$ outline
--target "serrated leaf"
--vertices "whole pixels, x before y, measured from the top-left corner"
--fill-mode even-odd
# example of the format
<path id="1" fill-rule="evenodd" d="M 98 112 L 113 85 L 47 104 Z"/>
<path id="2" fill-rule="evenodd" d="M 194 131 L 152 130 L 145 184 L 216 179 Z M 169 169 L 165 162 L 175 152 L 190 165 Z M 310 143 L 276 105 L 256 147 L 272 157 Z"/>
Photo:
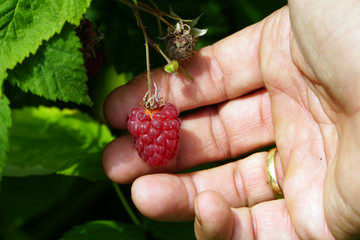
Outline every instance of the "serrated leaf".
<path id="1" fill-rule="evenodd" d="M 75 25 L 79 25 L 80 20 L 90 4 L 91 0 L 64 0 L 50 1 L 34 0 L 30 1 L 26 0 L 0 0 L 0 80 L 6 78 L 6 69 L 12 69 L 20 62 L 32 53 L 33 55 L 44 40 L 51 38 L 55 33 L 59 33 L 66 21 Z"/>
<path id="2" fill-rule="evenodd" d="M 87 93 L 87 87 L 86 83 L 87 79 L 86 71 L 82 54 L 79 50 L 81 48 L 81 44 L 72 26 L 66 25 L 61 33 L 56 35 L 43 45 L 34 56 L 29 57 L 21 64 L 17 65 L 13 71 L 9 72 L 8 81 L 14 85 L 16 85 L 24 91 L 30 91 L 35 94 L 46 98 L 52 100 L 58 99 L 66 102 L 71 101 L 80 104 L 92 105 L 92 102 Z"/>
<path id="3" fill-rule="evenodd" d="M 8 135 L 8 129 L 11 125 L 11 111 L 9 105 L 9 101 L 4 94 L 0 100 L 0 183 L 3 170 L 5 165 L 7 152 L 9 146 Z M 1 90 L 1 85 L 0 88 Z"/>
<path id="4" fill-rule="evenodd" d="M 80 226 L 76 226 L 75 228 L 68 232 L 64 234 L 60 240 L 99 240 L 97 239 L 106 240 L 132 239 L 140 240 L 145 239 L 145 235 L 144 230 L 140 227 L 133 225 L 126 224 L 113 221 L 100 220 L 96 221 L 92 221 Z"/>
<path id="5" fill-rule="evenodd" d="M 90 180 L 101 180 L 106 178 L 102 168 L 101 159 L 102 150 L 113 138 L 108 128 L 104 125 L 102 125 L 92 119 L 87 115 L 77 110 L 50 108 L 41 106 L 37 108 L 33 107 L 28 107 L 21 109 L 17 109 L 12 111 L 13 126 L 9 131 L 10 147 L 7 162 L 4 171 L 4 176 L 24 176 L 34 174 L 47 174 L 51 172 L 67 175 L 84 177 Z"/>

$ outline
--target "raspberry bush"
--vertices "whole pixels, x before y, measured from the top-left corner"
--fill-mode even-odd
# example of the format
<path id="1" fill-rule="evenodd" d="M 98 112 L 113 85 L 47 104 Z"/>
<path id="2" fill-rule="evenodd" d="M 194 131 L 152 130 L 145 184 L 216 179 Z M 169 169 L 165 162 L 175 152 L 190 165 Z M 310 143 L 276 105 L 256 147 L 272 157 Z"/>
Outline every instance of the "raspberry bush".
<path id="1" fill-rule="evenodd" d="M 129 191 L 130 185 L 119 186 L 108 181 L 102 169 L 101 156 L 103 148 L 118 135 L 129 133 L 120 132 L 106 125 L 102 113 L 102 105 L 107 94 L 117 87 L 126 84 L 133 77 L 145 71 L 160 67 L 171 74 L 185 70 L 181 67 L 189 64 L 197 49 L 212 43 L 260 19 L 287 2 L 283 0 L 271 1 L 259 0 L 255 1 L 219 0 L 188 1 L 178 0 L 165 1 L 91 0 L 24 1 L 20 0 L 4 1 L 0 5 L 0 195 L 0 238 L 6 240 L 15 239 L 28 240 L 63 239 L 194 239 L 193 223 L 159 223 L 141 216 L 127 202 L 132 200 Z M 148 76 L 149 90 L 129 114 L 129 131 L 133 136 L 134 148 L 148 165 L 160 169 L 175 157 L 181 142 L 181 123 L 176 106 L 160 100 L 161 96 L 166 97 L 167 93 L 155 90 L 157 80 Z M 168 25 L 160 21 L 160 29 L 157 14 L 168 20 Z M 148 54 L 144 50 L 144 32 L 147 36 Z M 205 30 L 197 29 L 197 25 L 209 29 L 204 37 Z M 132 9 L 139 11 L 136 18 Z"/>

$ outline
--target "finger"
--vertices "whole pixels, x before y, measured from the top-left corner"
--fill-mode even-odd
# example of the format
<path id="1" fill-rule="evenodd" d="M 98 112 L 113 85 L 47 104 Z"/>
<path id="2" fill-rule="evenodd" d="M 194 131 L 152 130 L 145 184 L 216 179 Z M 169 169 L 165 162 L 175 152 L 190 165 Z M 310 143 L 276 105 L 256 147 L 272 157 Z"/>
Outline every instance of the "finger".
<path id="1" fill-rule="evenodd" d="M 288 213 L 285 200 L 281 199 L 282 200 L 277 200 L 260 203 L 250 208 L 244 208 L 232 209 L 233 225 L 232 239 L 244 239 L 248 240 L 255 239 L 264 239 L 269 240 L 274 239 L 295 240 L 299 239 L 295 231 Z"/>
<path id="2" fill-rule="evenodd" d="M 252 151 L 272 143 L 274 140 L 274 134 L 272 123 L 270 101 L 266 91 L 264 90 L 231 101 L 216 107 L 209 107 L 195 113 L 189 115 L 182 118 L 182 122 L 180 146 L 178 156 L 170 162 L 170 165 L 165 168 L 159 168 L 163 171 L 177 171 L 186 169 L 201 164 L 214 161 L 236 157 L 247 152 Z M 147 167 L 141 159 L 137 155 L 133 146 L 129 135 L 119 138 L 108 145 L 103 153 L 103 163 L 105 171 L 112 180 L 118 182 L 128 182 L 144 174 L 156 171 L 157 169 Z"/>
<path id="3" fill-rule="evenodd" d="M 231 209 L 226 200 L 223 196 L 216 192 L 212 191 L 204 191 L 197 196 L 195 202 L 195 213 L 196 213 L 194 225 L 195 233 L 197 240 L 210 239 L 214 240 L 219 239 L 224 240 L 231 239 L 233 228 L 233 218 Z"/>
<path id="4" fill-rule="evenodd" d="M 191 61 L 184 66 L 190 75 L 194 77 L 194 81 L 189 80 L 186 75 L 180 72 L 176 75 L 167 73 L 163 70 L 159 69 L 152 71 L 151 77 L 161 89 L 161 95 L 166 102 L 170 102 L 174 104 L 182 111 L 220 102 L 237 97 L 264 86 L 261 75 L 259 64 L 259 43 L 261 35 L 262 22 L 261 22 L 228 37 L 211 46 L 206 47 L 195 53 Z M 140 103 L 148 88 L 147 85 L 146 75 L 142 74 L 135 78 L 128 84 L 113 91 L 108 97 L 104 105 L 104 114 L 109 123 L 116 128 L 126 128 L 126 116 L 133 106 Z"/>
<path id="5" fill-rule="evenodd" d="M 240 155 L 270 144 L 274 142 L 274 133 L 272 125 L 272 121 L 270 100 L 266 91 L 262 90 L 247 96 L 239 98 L 212 108 L 208 108 L 183 118 L 182 137 L 179 154 L 177 158 L 179 167 L 184 166 L 185 168 L 213 161 L 238 157 Z"/>
<path id="6" fill-rule="evenodd" d="M 126 135 L 118 138 L 108 144 L 104 150 L 102 156 L 103 167 L 105 172 L 109 179 L 115 182 L 123 184 L 130 183 L 134 181 L 138 177 L 146 174 L 160 172 L 172 172 L 176 167 L 176 161 L 173 160 L 169 162 L 169 164 L 163 167 L 151 167 L 143 160 L 140 157 L 134 148 L 130 135 Z"/>
<path id="7" fill-rule="evenodd" d="M 173 175 L 169 174 L 160 174 L 148 175 L 138 178 L 134 183 L 132 187 L 132 198 L 134 203 L 141 213 L 150 218 L 158 220 L 181 221 L 190 220 L 194 218 L 194 201 L 196 196 L 203 191 L 211 190 L 220 193 L 231 207 L 237 207 L 252 206 L 260 202 L 274 199 L 274 196 L 267 182 L 267 177 L 265 167 L 266 152 L 254 154 L 247 158 L 237 162 L 231 163 L 212 169 L 186 174 Z"/>
<path id="8" fill-rule="evenodd" d="M 345 110 L 347 115 L 351 115 L 359 110 L 358 101 L 353 101 L 360 98 L 359 90 L 360 86 L 357 81 L 353 81 L 354 77 L 360 75 L 358 64 L 359 56 L 358 54 L 360 50 L 358 43 L 360 39 L 359 34 L 352 29 L 358 29 L 360 26 L 358 21 L 353 21 L 354 17 L 359 15 L 360 11 L 360 7 L 355 0 L 343 2 L 334 1 L 289 1 L 289 7 L 292 24 L 297 44 L 299 44 L 302 53 L 311 67 L 311 70 L 317 78 L 314 87 L 320 91 L 322 96 L 325 96 L 331 105 L 336 107 L 336 112 Z M 324 11 L 324 13 L 320 18 L 318 14 L 319 9 L 328 9 L 331 11 Z M 323 29 L 323 31 L 319 31 L 318 25 Z M 338 41 L 339 37 L 343 40 Z"/>
<path id="9" fill-rule="evenodd" d="M 261 203 L 250 208 L 231 208 L 223 197 L 218 193 L 211 191 L 205 191 L 197 196 L 196 201 L 196 214 L 194 226 L 197 239 L 234 239 L 238 240 L 244 239 L 248 240 L 255 239 L 284 239 L 288 240 L 299 239 L 296 234 L 293 227 L 288 213 L 286 208 L 286 204 L 284 200 L 277 200 Z"/>

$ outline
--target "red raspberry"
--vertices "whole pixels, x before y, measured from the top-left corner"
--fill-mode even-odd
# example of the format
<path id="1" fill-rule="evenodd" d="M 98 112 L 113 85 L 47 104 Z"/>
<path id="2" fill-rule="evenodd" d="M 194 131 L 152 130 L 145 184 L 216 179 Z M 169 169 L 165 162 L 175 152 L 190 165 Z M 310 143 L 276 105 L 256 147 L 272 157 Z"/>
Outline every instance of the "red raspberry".
<path id="1" fill-rule="evenodd" d="M 155 110 L 150 110 L 145 107 L 140 106 L 136 106 L 128 113 L 127 124 L 128 130 L 132 136 L 132 139 L 139 156 L 151 166 L 166 166 L 170 160 L 176 156 L 179 146 L 181 121 L 178 117 L 179 113 L 175 105 L 168 103 Z"/>

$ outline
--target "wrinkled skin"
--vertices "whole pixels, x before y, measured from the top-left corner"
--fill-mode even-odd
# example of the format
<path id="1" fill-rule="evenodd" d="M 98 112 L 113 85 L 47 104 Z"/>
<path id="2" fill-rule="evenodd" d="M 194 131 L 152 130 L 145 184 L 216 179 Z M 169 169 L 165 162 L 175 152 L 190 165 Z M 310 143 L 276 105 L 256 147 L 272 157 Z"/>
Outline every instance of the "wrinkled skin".
<path id="1" fill-rule="evenodd" d="M 202 49 L 195 54 L 187 69 L 196 81 L 191 83 L 183 74 L 169 75 L 160 70 L 155 70 L 152 76 L 162 88 L 162 94 L 166 100 L 177 105 L 180 111 L 204 107 L 183 117 L 181 143 L 178 156 L 165 168 L 149 168 L 137 155 L 136 151 L 132 149 L 130 135 L 122 136 L 108 145 L 103 154 L 103 163 L 105 171 L 112 180 L 122 184 L 134 181 L 132 188 L 133 201 L 139 210 L 148 217 L 160 220 L 182 221 L 195 219 L 195 231 L 198 239 L 347 239 L 360 235 L 360 174 L 360 46 L 360 5 L 358 1 L 312 0 L 290 0 L 288 4 L 262 21 L 238 32 L 211 46 Z M 107 99 L 104 110 L 109 123 L 118 128 L 126 128 L 126 112 L 141 99 L 146 90 L 145 75 L 140 75 L 129 84 L 114 91 Z M 285 195 L 284 199 L 276 200 L 268 184 L 265 169 L 266 152 L 258 152 L 238 161 L 226 164 L 216 168 L 185 174 L 148 174 L 158 172 L 176 172 L 205 163 L 239 156 L 276 143 L 278 150 L 275 161 L 278 179 Z"/>

